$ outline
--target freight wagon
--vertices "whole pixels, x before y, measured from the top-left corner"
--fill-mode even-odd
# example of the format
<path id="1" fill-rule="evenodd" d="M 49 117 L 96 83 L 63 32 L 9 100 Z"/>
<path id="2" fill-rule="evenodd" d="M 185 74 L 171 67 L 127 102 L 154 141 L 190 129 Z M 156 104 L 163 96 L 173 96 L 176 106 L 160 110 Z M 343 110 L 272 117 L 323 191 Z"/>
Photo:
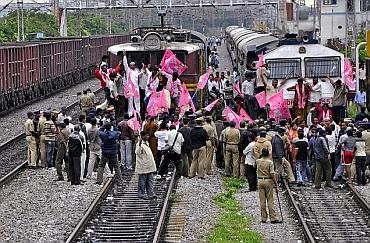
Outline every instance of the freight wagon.
<path id="1" fill-rule="evenodd" d="M 45 38 L 39 41 L 15 43 L 5 43 L 0 46 L 0 112 L 4 113 L 32 101 L 53 93 L 59 90 L 86 79 L 92 77 L 93 70 L 96 64 L 100 62 L 102 56 L 107 54 L 107 48 L 115 44 L 120 44 L 129 41 L 129 37 L 126 33 L 121 35 L 59 38 Z"/>

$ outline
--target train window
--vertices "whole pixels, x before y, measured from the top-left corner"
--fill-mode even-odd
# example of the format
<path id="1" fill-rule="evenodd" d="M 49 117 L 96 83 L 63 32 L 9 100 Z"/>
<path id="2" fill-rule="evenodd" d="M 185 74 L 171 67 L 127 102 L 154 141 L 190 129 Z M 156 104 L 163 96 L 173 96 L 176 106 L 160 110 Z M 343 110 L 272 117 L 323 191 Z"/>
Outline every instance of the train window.
<path id="1" fill-rule="evenodd" d="M 325 57 L 323 58 L 306 58 L 304 59 L 305 63 L 305 77 L 310 77 L 308 78 L 317 77 L 327 77 L 328 75 L 332 77 L 336 77 L 341 76 L 341 62 L 340 57 Z"/>
<path id="2" fill-rule="evenodd" d="M 337 4 L 337 0 L 324 0 L 323 3 L 323 5 L 336 5 Z"/>
<path id="3" fill-rule="evenodd" d="M 295 78 L 301 76 L 301 63 L 300 59 L 277 59 L 273 60 L 266 60 L 266 62 L 271 73 L 270 74 L 270 78 L 273 79 L 283 79 L 287 77 L 288 78 Z"/>
<path id="4" fill-rule="evenodd" d="M 150 59 L 150 55 L 149 52 L 130 52 L 127 54 L 127 58 L 128 62 L 136 62 L 139 67 L 142 63 L 148 63 Z"/>
<path id="5" fill-rule="evenodd" d="M 178 52 L 176 51 L 174 52 L 178 60 L 179 60 L 183 63 L 186 64 L 186 52 Z"/>

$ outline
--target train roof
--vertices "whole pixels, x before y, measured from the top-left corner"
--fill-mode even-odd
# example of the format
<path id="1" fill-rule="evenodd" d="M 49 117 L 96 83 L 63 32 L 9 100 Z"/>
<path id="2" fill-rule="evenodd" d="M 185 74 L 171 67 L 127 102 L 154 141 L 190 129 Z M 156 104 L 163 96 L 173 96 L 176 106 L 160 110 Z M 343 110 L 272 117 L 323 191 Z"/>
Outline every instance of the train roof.
<path id="1" fill-rule="evenodd" d="M 137 43 L 128 43 L 116 45 L 109 47 L 108 50 L 111 53 L 116 55 L 120 52 L 124 51 L 128 52 L 143 51 L 162 51 L 166 48 L 168 48 L 174 51 L 186 51 L 188 54 L 197 51 L 201 49 L 200 45 L 183 42 L 167 42 L 166 44 L 162 44 L 160 49 L 152 50 L 154 49 L 146 50 L 144 46 Z"/>
<path id="2" fill-rule="evenodd" d="M 337 51 L 320 44 L 309 44 L 305 45 L 284 45 L 277 48 L 273 50 L 266 54 L 265 55 L 265 59 L 275 59 L 290 58 L 313 57 L 330 57 L 332 56 L 344 58 L 343 54 Z M 301 47 L 305 47 L 304 52 L 303 54 L 303 49 L 301 49 Z"/>
<path id="3" fill-rule="evenodd" d="M 247 53 L 250 51 L 258 50 L 260 48 L 258 47 L 264 46 L 271 43 L 276 42 L 277 45 L 278 43 L 278 38 L 269 34 L 261 34 L 255 33 L 257 34 L 252 34 L 247 36 L 246 38 L 239 42 L 238 47 L 238 49 L 246 54 Z"/>
<path id="4" fill-rule="evenodd" d="M 225 33 L 228 35 L 230 32 L 231 31 L 234 29 L 236 29 L 240 27 L 238 26 L 229 26 L 225 28 Z"/>

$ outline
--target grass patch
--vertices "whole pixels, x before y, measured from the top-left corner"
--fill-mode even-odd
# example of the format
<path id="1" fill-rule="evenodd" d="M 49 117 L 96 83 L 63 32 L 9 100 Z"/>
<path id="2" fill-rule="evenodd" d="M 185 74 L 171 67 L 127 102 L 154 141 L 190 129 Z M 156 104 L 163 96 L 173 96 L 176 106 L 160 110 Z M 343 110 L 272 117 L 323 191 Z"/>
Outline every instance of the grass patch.
<path id="1" fill-rule="evenodd" d="M 181 201 L 181 196 L 177 193 L 176 192 L 172 192 L 170 195 L 170 202 L 172 203 L 176 203 Z"/>
<path id="2" fill-rule="evenodd" d="M 245 180 L 229 177 L 223 178 L 223 183 L 226 191 L 217 195 L 213 199 L 216 204 L 222 209 L 221 214 L 216 225 L 213 229 L 211 233 L 208 237 L 209 242 L 225 243 L 240 242 L 251 242 L 255 243 L 262 242 L 262 236 L 258 233 L 250 229 L 249 226 L 251 221 L 251 217 L 246 216 L 242 211 L 243 209 L 240 203 L 236 200 L 234 195 L 238 189 L 243 188 L 245 184 Z"/>

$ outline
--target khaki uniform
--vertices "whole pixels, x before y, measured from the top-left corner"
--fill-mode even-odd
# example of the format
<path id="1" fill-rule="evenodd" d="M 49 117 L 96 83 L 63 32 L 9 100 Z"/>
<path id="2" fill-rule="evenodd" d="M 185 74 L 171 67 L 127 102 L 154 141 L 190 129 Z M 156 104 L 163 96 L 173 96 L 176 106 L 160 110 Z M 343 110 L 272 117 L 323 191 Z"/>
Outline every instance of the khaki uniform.
<path id="1" fill-rule="evenodd" d="M 239 151 L 238 147 L 240 140 L 240 132 L 239 130 L 234 128 L 230 128 L 225 132 L 224 139 L 226 145 L 225 172 L 226 176 L 230 176 L 231 174 L 230 167 L 232 163 L 233 171 L 233 176 L 238 178 L 239 174 Z"/>
<path id="2" fill-rule="evenodd" d="M 272 177 L 275 176 L 274 165 L 270 159 L 266 158 L 256 159 L 257 174 L 260 204 L 261 216 L 261 221 L 266 221 L 269 215 L 271 221 L 276 221 L 278 220 L 276 212 L 274 208 L 274 202 L 273 193 L 274 187 Z M 267 215 L 266 205 L 266 200 L 269 213 Z"/>
<path id="3" fill-rule="evenodd" d="M 210 175 L 212 174 L 212 163 L 214 154 L 214 150 L 213 148 L 215 144 L 215 130 L 210 124 L 206 123 L 203 127 L 206 132 L 207 132 L 209 139 L 206 143 L 206 152 L 205 169 L 207 174 Z"/>
<path id="4" fill-rule="evenodd" d="M 65 165 L 67 173 L 68 174 L 69 174 L 69 162 L 66 157 L 67 147 L 68 139 L 70 134 L 67 128 L 63 128 L 65 129 L 60 130 L 56 137 L 57 146 L 56 165 L 57 174 L 59 179 L 63 179 L 62 169 L 63 161 L 64 159 L 65 161 Z M 69 175 L 68 175 L 68 179 L 70 179 Z"/>
<path id="5" fill-rule="evenodd" d="M 96 102 L 96 97 L 94 93 L 92 92 L 88 92 L 87 94 L 90 98 L 92 102 L 92 106 L 95 106 Z"/>
<path id="6" fill-rule="evenodd" d="M 93 105 L 93 102 L 90 96 L 85 94 L 82 94 L 80 97 L 81 113 L 83 115 L 87 116 L 88 112 L 89 112 Z"/>
<path id="7" fill-rule="evenodd" d="M 46 167 L 47 162 L 46 155 L 46 150 L 45 137 L 44 128 L 44 124 L 46 121 L 45 117 L 41 116 L 39 120 L 40 134 L 39 152 L 39 158 L 41 167 Z"/>
<path id="8" fill-rule="evenodd" d="M 37 164 L 37 141 L 35 136 L 35 131 L 33 121 L 32 119 L 27 119 L 27 120 L 25 123 L 25 128 L 26 140 L 28 148 L 27 152 L 28 164 L 31 166 L 36 166 Z"/>
<path id="9" fill-rule="evenodd" d="M 270 158 L 273 158 L 271 157 L 272 153 L 272 147 L 271 143 L 267 137 L 261 137 L 259 138 L 258 138 L 254 149 L 255 155 L 257 159 L 260 158 L 261 154 L 263 148 L 267 148 L 269 150 Z"/>

